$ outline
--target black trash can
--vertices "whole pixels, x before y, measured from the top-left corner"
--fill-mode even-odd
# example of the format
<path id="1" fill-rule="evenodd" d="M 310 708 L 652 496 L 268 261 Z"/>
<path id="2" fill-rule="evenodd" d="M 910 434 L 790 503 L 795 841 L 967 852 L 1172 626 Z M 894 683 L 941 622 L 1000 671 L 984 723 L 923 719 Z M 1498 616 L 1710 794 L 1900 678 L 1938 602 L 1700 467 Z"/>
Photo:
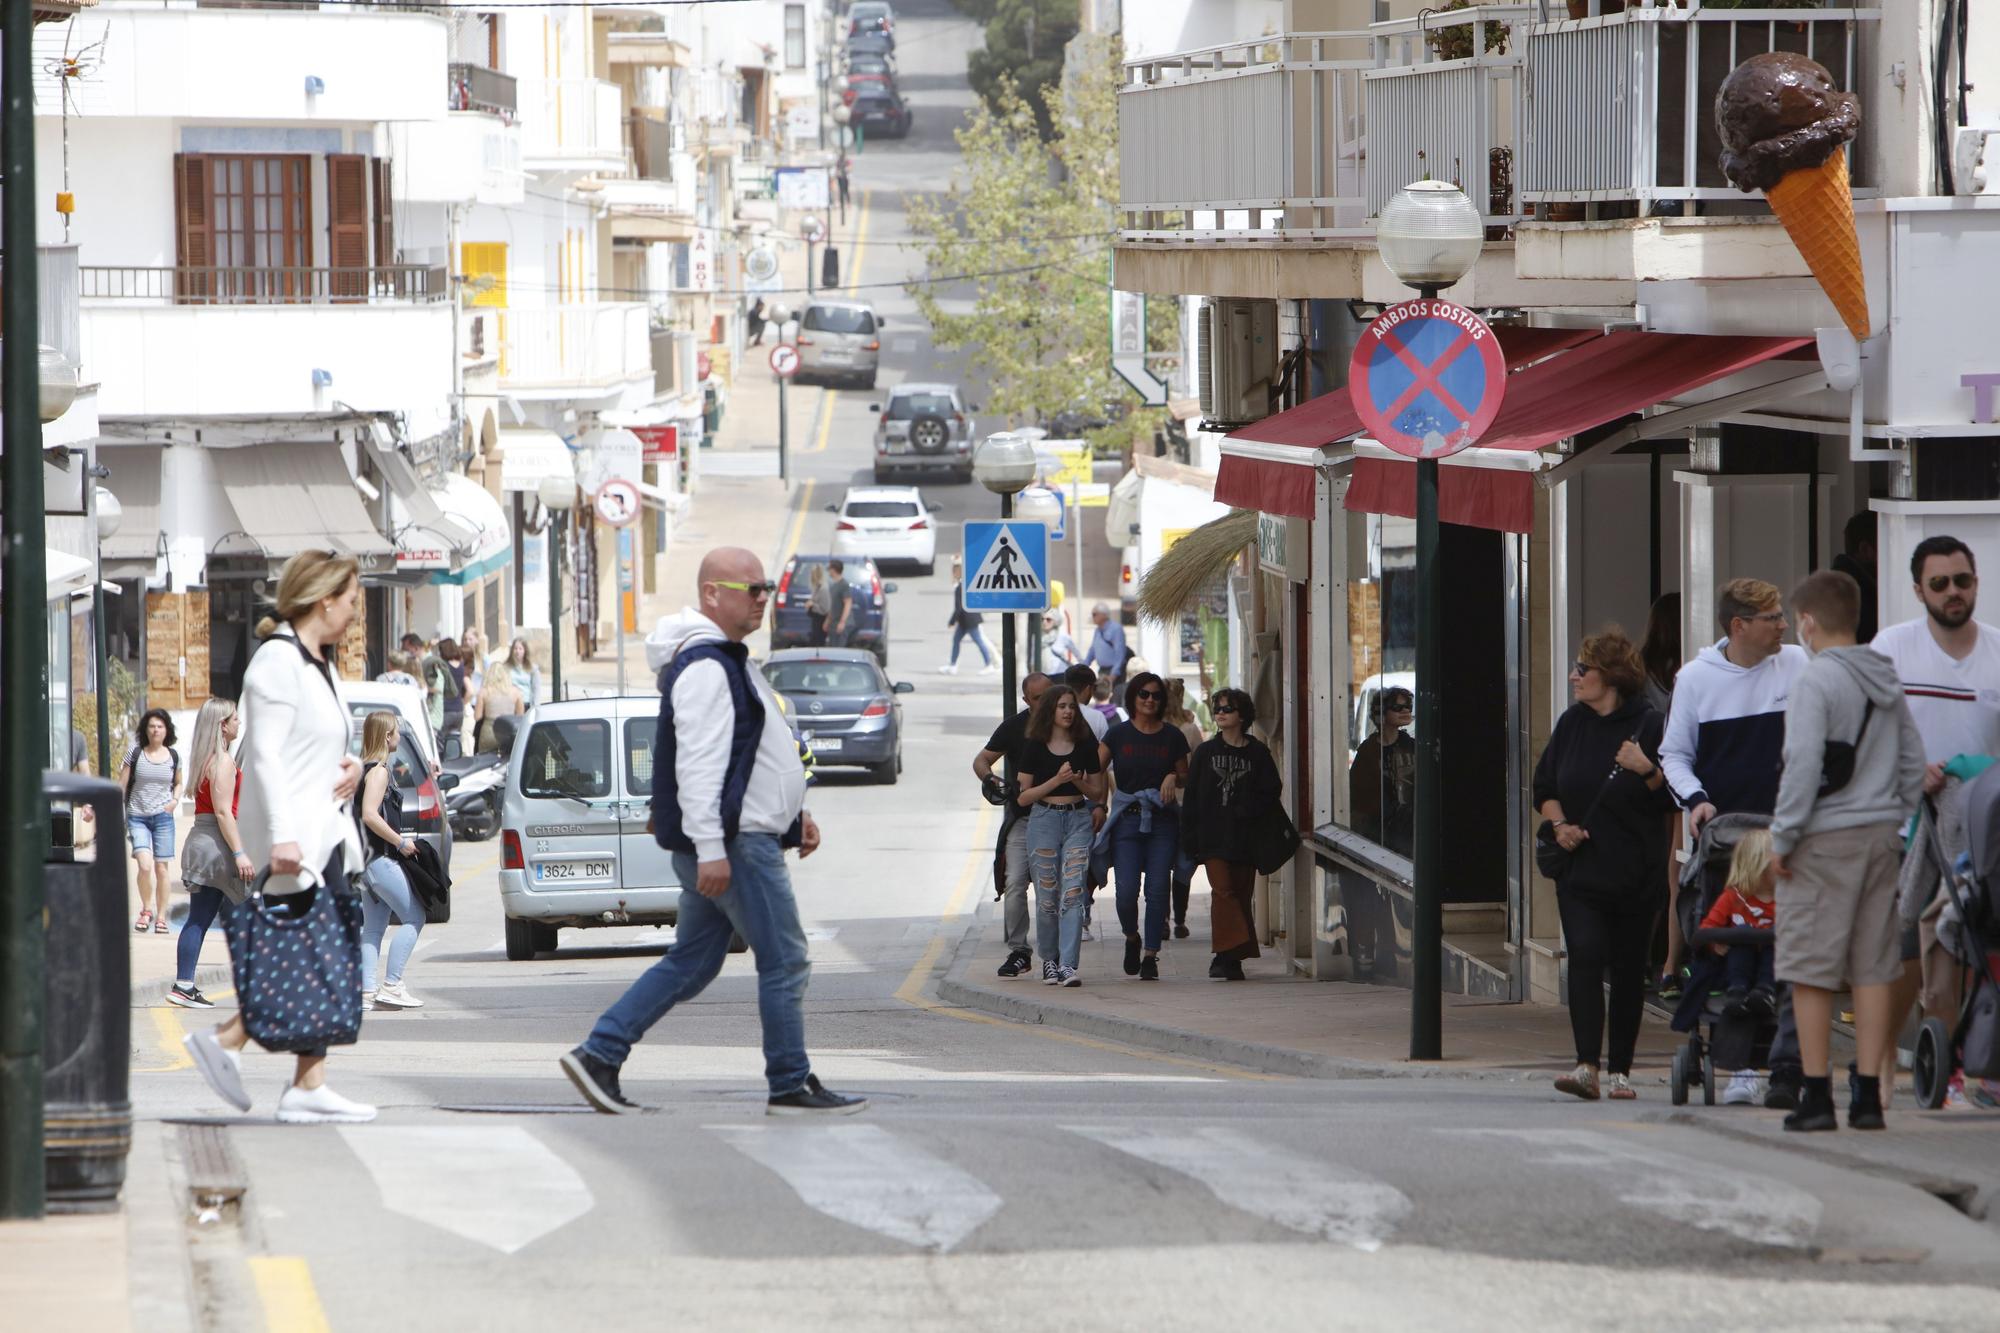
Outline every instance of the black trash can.
<path id="1" fill-rule="evenodd" d="M 49 1212 L 91 1212 L 115 1209 L 125 1176 L 133 1122 L 129 1097 L 130 1043 L 130 949 L 124 808 L 121 789 L 112 781 L 68 772 L 45 772 L 43 794 L 50 817 L 51 842 L 46 869 L 46 975 L 43 1043 L 46 1195 Z"/>

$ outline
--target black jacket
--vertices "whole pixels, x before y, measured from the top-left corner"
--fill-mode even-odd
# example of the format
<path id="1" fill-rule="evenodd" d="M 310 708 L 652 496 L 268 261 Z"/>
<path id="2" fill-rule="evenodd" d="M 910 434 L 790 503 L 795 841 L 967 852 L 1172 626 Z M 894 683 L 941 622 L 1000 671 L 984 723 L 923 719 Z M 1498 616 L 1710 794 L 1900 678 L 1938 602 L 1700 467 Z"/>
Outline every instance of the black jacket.
<path id="1" fill-rule="evenodd" d="M 1232 746 L 1219 735 L 1206 739 L 1190 756 L 1187 782 L 1182 795 L 1181 841 L 1183 855 L 1202 861 L 1216 859 L 1245 864 L 1256 863 L 1257 817 L 1282 799 L 1282 780 L 1269 749 L 1253 736 L 1241 747 Z"/>
<path id="2" fill-rule="evenodd" d="M 1641 698 L 1634 698 L 1606 717 L 1584 704 L 1573 704 L 1557 722 L 1533 774 L 1533 799 L 1537 812 L 1549 798 L 1560 801 L 1566 820 L 1582 824 L 1591 836 L 1571 854 L 1569 873 L 1557 884 L 1561 891 L 1586 895 L 1608 906 L 1654 907 L 1665 894 L 1668 841 L 1666 817 L 1673 808 L 1673 798 L 1664 781 L 1658 791 L 1648 790 L 1644 778 L 1616 766 L 1615 755 L 1625 740 L 1635 738 L 1656 767 L 1665 720 Z"/>
<path id="3" fill-rule="evenodd" d="M 979 612 L 966 610 L 964 599 L 964 585 L 962 581 L 953 586 L 953 610 L 946 624 L 951 627 L 970 630 L 980 627 L 983 622 L 983 615 Z"/>
<path id="4" fill-rule="evenodd" d="M 398 859 L 412 890 L 424 908 L 426 924 L 439 924 L 449 921 L 451 880 L 436 851 L 429 843 L 416 838 L 414 854 L 410 858 Z"/>

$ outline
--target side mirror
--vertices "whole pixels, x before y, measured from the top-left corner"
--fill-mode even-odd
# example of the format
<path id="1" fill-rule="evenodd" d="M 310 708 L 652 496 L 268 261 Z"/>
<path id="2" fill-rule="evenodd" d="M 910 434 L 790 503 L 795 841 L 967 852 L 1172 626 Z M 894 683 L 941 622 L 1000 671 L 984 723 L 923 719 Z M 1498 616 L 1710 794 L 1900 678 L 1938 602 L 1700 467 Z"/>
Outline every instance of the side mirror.
<path id="1" fill-rule="evenodd" d="M 434 784 L 440 792 L 448 792 L 460 785 L 460 775 L 448 772 L 441 772 L 434 779 Z"/>
<path id="2" fill-rule="evenodd" d="M 907 681 L 898 681 L 893 684 L 893 692 L 898 695 L 914 693 L 917 687 L 912 683 Z"/>
<path id="3" fill-rule="evenodd" d="M 894 582 L 886 582 L 882 585 L 884 594 L 892 594 L 898 591 L 898 585 Z"/>
<path id="4" fill-rule="evenodd" d="M 886 319 L 877 315 L 875 321 L 878 328 L 886 327 L 887 323 Z"/>

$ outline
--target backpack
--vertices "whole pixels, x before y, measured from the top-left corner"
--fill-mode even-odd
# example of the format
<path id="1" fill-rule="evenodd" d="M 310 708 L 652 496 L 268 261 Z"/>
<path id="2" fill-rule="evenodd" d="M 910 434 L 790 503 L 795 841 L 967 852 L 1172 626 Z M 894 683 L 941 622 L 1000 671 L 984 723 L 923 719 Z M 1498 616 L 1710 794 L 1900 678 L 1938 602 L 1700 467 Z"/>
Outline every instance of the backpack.
<path id="1" fill-rule="evenodd" d="M 128 772 L 124 788 L 125 801 L 129 804 L 136 779 L 136 764 L 143 747 L 135 745 L 130 749 L 126 763 Z M 170 744 L 167 748 L 171 757 L 173 785 L 178 787 L 180 776 L 180 755 Z"/>

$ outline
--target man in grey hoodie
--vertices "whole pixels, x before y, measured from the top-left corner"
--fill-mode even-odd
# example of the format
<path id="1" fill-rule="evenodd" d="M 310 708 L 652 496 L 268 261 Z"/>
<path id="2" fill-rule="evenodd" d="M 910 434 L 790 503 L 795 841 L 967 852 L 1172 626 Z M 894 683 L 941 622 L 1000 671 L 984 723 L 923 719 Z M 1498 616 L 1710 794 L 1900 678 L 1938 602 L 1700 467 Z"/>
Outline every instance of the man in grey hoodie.
<path id="1" fill-rule="evenodd" d="M 1902 971 L 1895 894 L 1900 854 L 1900 827 L 1921 797 L 1926 754 L 1892 662 L 1856 642 L 1861 593 L 1857 583 L 1845 573 L 1823 571 L 1808 577 L 1791 599 L 1801 640 L 1814 656 L 1793 685 L 1785 716 L 1784 766 L 1770 830 L 1778 877 L 1775 975 L 1791 985 L 1805 1078 L 1800 1104 L 1784 1121 L 1786 1130 L 1819 1131 L 1837 1128 L 1828 1069 L 1834 999 L 1844 982 L 1853 989 L 1858 1066 L 1849 1111 L 1851 1129 L 1884 1128 L 1878 1072 L 1888 1051 L 1891 986 Z"/>

